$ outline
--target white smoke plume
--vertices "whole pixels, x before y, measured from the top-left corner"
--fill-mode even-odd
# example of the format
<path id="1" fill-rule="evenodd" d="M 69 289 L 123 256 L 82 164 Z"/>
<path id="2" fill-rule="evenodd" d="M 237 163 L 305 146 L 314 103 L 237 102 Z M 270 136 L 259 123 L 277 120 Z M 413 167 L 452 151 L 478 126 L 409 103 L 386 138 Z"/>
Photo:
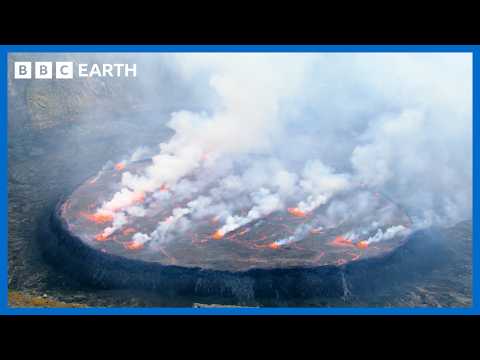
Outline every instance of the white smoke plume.
<path id="1" fill-rule="evenodd" d="M 220 234 L 225 234 L 261 217 L 269 214 L 282 208 L 282 203 L 278 194 L 272 194 L 267 188 L 262 188 L 257 192 L 253 193 L 251 197 L 254 205 L 248 212 L 246 216 L 229 216 L 226 218 L 225 225 L 219 229 Z"/>
<path id="2" fill-rule="evenodd" d="M 300 185 L 305 193 L 309 194 L 307 199 L 298 203 L 298 208 L 302 211 L 309 212 L 321 205 L 325 204 L 330 199 L 332 195 L 348 188 L 350 184 L 348 175 L 342 174 L 336 174 L 328 167 L 319 161 L 318 160 L 307 163 L 304 169 L 303 176 Z"/>
<path id="3" fill-rule="evenodd" d="M 314 227 L 313 225 L 309 224 L 302 224 L 296 228 L 293 234 L 285 238 L 275 241 L 274 244 L 278 246 L 282 246 L 290 244 L 299 241 L 309 234 L 309 233 Z M 320 227 L 315 230 L 321 231 L 323 227 Z"/>
<path id="4" fill-rule="evenodd" d="M 396 225 L 398 226 L 393 226 L 389 228 L 384 231 L 382 229 L 378 229 L 376 233 L 372 236 L 367 239 L 367 243 L 371 243 L 378 242 L 384 240 L 389 240 L 402 233 L 406 233 L 410 231 L 409 229 L 402 225 Z"/>
<path id="5" fill-rule="evenodd" d="M 116 214 L 120 209 L 131 217 L 146 216 L 140 200 L 147 198 L 158 200 L 173 196 L 191 201 L 172 210 L 172 216 L 160 222 L 152 234 L 137 233 L 134 237 L 142 243 L 150 240 L 167 241 L 172 233 L 188 227 L 191 219 L 214 216 L 219 220 L 219 231 L 224 234 L 271 213 L 292 206 L 305 214 L 326 205 L 332 226 L 355 212 L 338 201 L 330 202 L 336 195 L 354 188 L 365 186 L 384 192 L 414 215 L 417 224 L 453 222 L 471 218 L 472 169 L 472 59 L 470 54 L 421 54 L 240 54 L 185 54 L 143 55 L 142 62 L 155 61 L 160 56 L 174 64 L 182 80 L 209 94 L 202 110 L 197 112 L 179 109 L 171 115 L 167 125 L 174 133 L 170 140 L 160 144 L 159 151 L 151 157 L 152 163 L 143 174 L 124 173 L 118 192 L 97 210 Z M 405 230 L 398 227 L 377 231 L 368 241 L 374 243 Z M 151 150 L 142 149 L 132 155 L 130 162 L 142 158 Z M 301 228 L 295 238 L 307 231 Z M 362 202 L 359 198 L 358 208 L 360 212 Z"/>

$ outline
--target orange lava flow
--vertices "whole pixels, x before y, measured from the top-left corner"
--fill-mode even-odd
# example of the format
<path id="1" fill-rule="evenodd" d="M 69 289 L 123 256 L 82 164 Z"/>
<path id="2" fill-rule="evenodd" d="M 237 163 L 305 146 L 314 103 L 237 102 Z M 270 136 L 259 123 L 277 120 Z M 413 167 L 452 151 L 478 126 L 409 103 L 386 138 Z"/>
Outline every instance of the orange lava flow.
<path id="1" fill-rule="evenodd" d="M 359 249 L 367 249 L 369 245 L 367 241 L 363 240 L 360 241 L 355 244 L 355 246 Z"/>
<path id="2" fill-rule="evenodd" d="M 96 234 L 95 240 L 98 241 L 103 242 L 109 240 L 108 235 L 103 235 L 105 234 L 101 233 L 97 235 Z"/>
<path id="3" fill-rule="evenodd" d="M 268 247 L 275 250 L 280 248 L 280 245 L 278 243 L 274 242 L 269 244 L 268 243 Z"/>
<path id="4" fill-rule="evenodd" d="M 125 243 L 124 246 L 127 250 L 131 250 L 133 251 L 142 249 L 144 246 L 143 244 L 138 242 L 132 241 L 131 242 Z"/>
<path id="5" fill-rule="evenodd" d="M 215 231 L 212 235 L 212 238 L 215 240 L 221 240 L 224 236 L 225 235 L 223 231 L 219 229 L 220 230 Z"/>
<path id="6" fill-rule="evenodd" d="M 125 167 L 125 163 L 120 162 L 120 163 L 115 164 L 115 169 L 118 171 L 122 171 Z"/>
<path id="7" fill-rule="evenodd" d="M 84 212 L 79 213 L 84 217 L 90 221 L 94 222 L 99 224 L 113 221 L 113 215 L 106 213 L 98 213 L 92 214 Z"/>
<path id="8" fill-rule="evenodd" d="M 136 229 L 132 227 L 131 227 L 124 229 L 122 232 L 123 235 L 126 236 L 127 236 L 136 232 Z"/>
<path id="9" fill-rule="evenodd" d="M 353 245 L 352 241 L 348 239 L 343 236 L 337 236 L 335 239 L 328 243 L 332 246 L 339 247 L 349 247 L 353 246 Z"/>
<path id="10" fill-rule="evenodd" d="M 296 217 L 305 217 L 306 215 L 306 213 L 298 208 L 289 208 L 287 209 L 290 214 Z"/>

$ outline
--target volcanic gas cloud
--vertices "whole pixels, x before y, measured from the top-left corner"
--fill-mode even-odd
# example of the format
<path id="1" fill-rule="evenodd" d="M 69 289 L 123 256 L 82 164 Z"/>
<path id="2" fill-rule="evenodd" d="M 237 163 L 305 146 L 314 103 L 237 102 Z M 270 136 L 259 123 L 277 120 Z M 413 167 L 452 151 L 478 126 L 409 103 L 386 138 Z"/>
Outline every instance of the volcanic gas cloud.
<path id="1" fill-rule="evenodd" d="M 471 209 L 465 200 L 471 193 L 469 157 L 470 103 L 468 76 L 470 72 L 469 57 L 461 54 L 366 54 L 362 55 L 342 54 L 186 54 L 171 55 L 184 82 L 208 79 L 203 89 L 214 94 L 202 113 L 180 110 L 172 114 L 167 124 L 175 134 L 140 162 L 134 156 L 109 165 L 79 189 L 63 210 L 69 226 L 80 236 L 95 246 L 156 260 L 159 255 L 165 263 L 203 264 L 216 263 L 224 269 L 234 256 L 235 268 L 306 264 L 341 263 L 393 248 L 413 229 L 437 221 L 455 221 L 469 216 Z M 437 86 L 441 80 L 445 85 L 441 92 Z M 446 144 L 453 144 L 448 153 L 444 151 Z M 449 91 L 454 84 L 455 94 Z"/>

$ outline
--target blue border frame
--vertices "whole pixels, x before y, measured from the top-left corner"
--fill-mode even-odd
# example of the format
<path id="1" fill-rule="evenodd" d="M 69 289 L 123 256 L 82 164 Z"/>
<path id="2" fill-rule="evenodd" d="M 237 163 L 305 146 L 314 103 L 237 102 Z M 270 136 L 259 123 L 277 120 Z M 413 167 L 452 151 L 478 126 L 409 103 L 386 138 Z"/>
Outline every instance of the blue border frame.
<path id="1" fill-rule="evenodd" d="M 480 80 L 480 45 L 5 45 L 0 45 L 0 135 L 0 168 L 5 171 L 0 178 L 0 239 L 2 240 L 0 258 L 0 314 L 13 315 L 180 315 L 351 315 L 465 315 L 480 314 L 480 304 L 478 300 L 480 292 L 480 284 L 477 263 L 479 259 L 480 244 L 474 241 L 480 222 L 478 207 L 479 203 L 478 184 L 478 164 L 479 146 L 475 140 L 478 136 L 479 106 L 480 101 L 474 96 L 479 92 Z M 7 98 L 8 74 L 8 65 L 7 60 L 9 52 L 185 52 L 344 52 L 463 52 L 472 53 L 473 79 L 473 208 L 472 219 L 473 226 L 472 243 L 473 268 L 472 279 L 472 307 L 468 308 L 8 308 L 8 278 L 7 274 L 8 268 L 8 223 L 7 219 L 8 199 L 7 182 L 8 166 L 7 162 L 8 156 L 8 102 Z"/>

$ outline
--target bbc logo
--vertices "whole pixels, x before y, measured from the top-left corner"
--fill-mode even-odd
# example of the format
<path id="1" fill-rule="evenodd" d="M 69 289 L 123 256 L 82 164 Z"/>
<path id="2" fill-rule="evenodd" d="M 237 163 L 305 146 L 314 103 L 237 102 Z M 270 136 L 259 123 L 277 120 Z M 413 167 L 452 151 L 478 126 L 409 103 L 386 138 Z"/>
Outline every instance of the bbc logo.
<path id="1" fill-rule="evenodd" d="M 54 62 L 56 63 L 37 61 L 39 62 L 34 62 L 32 67 L 32 62 L 14 62 L 14 79 L 52 79 L 54 75 L 53 69 L 55 66 L 55 79 L 73 79 L 73 62 Z"/>

